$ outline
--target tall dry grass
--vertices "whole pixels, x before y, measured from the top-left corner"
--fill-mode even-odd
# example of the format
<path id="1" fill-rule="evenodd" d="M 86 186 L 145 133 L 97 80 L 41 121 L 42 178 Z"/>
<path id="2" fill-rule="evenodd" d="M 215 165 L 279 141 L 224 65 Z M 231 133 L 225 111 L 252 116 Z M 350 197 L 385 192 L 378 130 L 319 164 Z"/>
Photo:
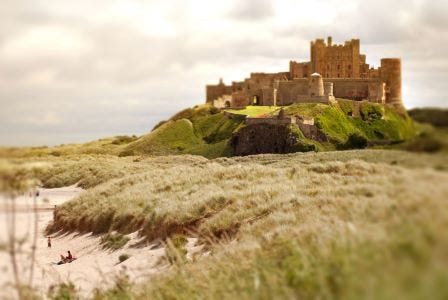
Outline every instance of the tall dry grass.
<path id="1" fill-rule="evenodd" d="M 60 169 L 54 175 L 59 178 L 75 178 L 91 182 L 89 189 L 74 200 L 57 208 L 54 223 L 49 230 L 129 233 L 136 230 L 149 239 L 164 239 L 195 234 L 211 253 L 191 262 L 176 263 L 169 272 L 151 277 L 145 285 L 120 285 L 114 290 L 96 292 L 95 299 L 107 299 L 113 295 L 141 299 L 236 299 L 308 298 L 317 299 L 445 299 L 448 295 L 448 237 L 445 231 L 448 225 L 448 171 L 448 158 L 443 155 L 419 155 L 405 152 L 364 150 L 283 155 L 265 155 L 208 160 L 201 157 L 187 156 L 134 158 L 80 157 L 78 161 L 58 161 Z M 89 170 L 86 165 L 94 162 L 99 170 L 96 178 L 91 171 L 66 170 L 64 166 L 77 165 L 79 170 Z M 54 177 L 44 173 L 49 183 Z"/>
<path id="2" fill-rule="evenodd" d="M 214 241 L 208 246 L 212 254 L 194 262 L 177 265 L 168 273 L 152 277 L 146 284 L 132 287 L 126 294 L 138 299 L 189 299 L 196 298 L 217 299 L 290 298 L 319 299 L 445 299 L 448 295 L 448 240 L 445 230 L 448 224 L 448 185 L 448 173 L 434 169 L 430 164 L 446 164 L 445 157 L 433 157 L 425 162 L 429 167 L 424 167 L 423 157 L 399 152 L 359 151 L 355 152 L 340 152 L 331 159 L 331 154 L 295 155 L 271 155 L 210 161 L 197 164 L 171 166 L 160 171 L 154 170 L 107 183 L 94 189 L 79 198 L 70 209 L 64 208 L 66 218 L 71 211 L 76 214 L 93 205 L 95 198 L 103 209 L 112 209 L 111 229 L 119 229 L 114 222 L 124 215 L 143 220 L 137 228 L 151 239 L 175 234 L 194 232 L 205 241 Z"/>

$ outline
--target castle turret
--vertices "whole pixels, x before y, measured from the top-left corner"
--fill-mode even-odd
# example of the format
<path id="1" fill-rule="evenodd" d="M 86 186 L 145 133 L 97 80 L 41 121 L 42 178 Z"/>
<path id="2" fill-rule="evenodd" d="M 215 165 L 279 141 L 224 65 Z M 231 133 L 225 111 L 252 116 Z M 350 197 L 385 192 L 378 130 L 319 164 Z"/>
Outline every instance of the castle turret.
<path id="1" fill-rule="evenodd" d="M 397 58 L 385 58 L 381 60 L 381 77 L 382 81 L 386 84 L 386 95 L 385 100 L 386 104 L 401 104 L 402 99 L 401 90 L 401 60 Z"/>
<path id="2" fill-rule="evenodd" d="M 309 95 L 311 98 L 314 97 L 323 97 L 324 95 L 324 89 L 323 80 L 321 75 L 317 73 L 314 73 L 310 76 L 309 81 Z"/>
<path id="3" fill-rule="evenodd" d="M 329 97 L 334 96 L 333 93 L 333 82 L 325 82 L 324 85 L 324 93 L 326 97 Z"/>

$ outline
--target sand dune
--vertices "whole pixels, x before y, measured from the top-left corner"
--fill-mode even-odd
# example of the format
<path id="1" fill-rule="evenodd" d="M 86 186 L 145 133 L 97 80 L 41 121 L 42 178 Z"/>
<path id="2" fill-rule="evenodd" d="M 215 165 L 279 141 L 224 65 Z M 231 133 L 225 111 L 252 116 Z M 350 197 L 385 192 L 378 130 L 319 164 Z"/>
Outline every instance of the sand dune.
<path id="1" fill-rule="evenodd" d="M 100 237 L 89 234 L 80 235 L 75 233 L 52 236 L 52 248 L 47 248 L 47 240 L 44 234 L 45 227 L 52 219 L 52 210 L 55 206 L 71 199 L 83 191 L 79 188 L 72 186 L 58 189 L 41 189 L 38 199 L 38 220 L 39 234 L 36 253 L 36 268 L 33 280 L 33 284 L 40 294 L 45 295 L 51 286 L 63 282 L 73 282 L 79 289 L 81 295 L 88 296 L 96 286 L 102 288 L 112 285 L 117 277 L 125 275 L 132 281 L 139 281 L 147 276 L 167 269 L 168 265 L 159 263 L 160 259 L 165 253 L 164 248 L 153 243 L 144 246 L 134 247 L 142 241 L 135 233 L 129 235 L 130 239 L 126 246 L 117 251 L 104 250 L 100 244 Z M 26 265 L 31 248 L 31 237 L 33 220 L 32 199 L 28 194 L 17 199 L 18 212 L 16 216 L 18 238 L 29 237 L 23 246 L 21 258 L 22 265 Z M 0 298 L 10 299 L 14 293 L 11 287 L 12 279 L 12 271 L 10 266 L 8 254 L 3 251 L 0 255 Z M 1 199 L 0 212 L 0 243 L 4 245 L 7 240 L 6 221 L 11 216 L 5 199 Z M 77 259 L 71 263 L 62 265 L 56 264 L 61 254 L 66 255 L 69 249 Z M 201 249 L 195 246 L 196 239 L 190 238 L 187 247 L 190 254 Z M 119 264 L 118 257 L 125 253 L 131 257 L 127 260 Z M 27 270 L 22 270 L 22 277 L 25 281 L 25 274 L 28 274 Z"/>

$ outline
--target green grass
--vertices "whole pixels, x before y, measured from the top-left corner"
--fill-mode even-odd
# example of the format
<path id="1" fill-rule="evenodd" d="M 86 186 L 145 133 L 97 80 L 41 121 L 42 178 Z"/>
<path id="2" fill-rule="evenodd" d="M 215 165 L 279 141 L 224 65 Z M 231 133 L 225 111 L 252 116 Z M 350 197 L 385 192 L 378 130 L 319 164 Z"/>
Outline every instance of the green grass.
<path id="1" fill-rule="evenodd" d="M 267 115 L 268 115 L 281 108 L 280 106 L 248 106 L 245 108 L 240 110 L 228 109 L 226 111 L 236 114 L 249 115 L 247 116 L 254 117 L 261 117 Z"/>
<path id="2" fill-rule="evenodd" d="M 180 119 L 175 121 L 170 121 L 164 124 L 149 134 L 142 137 L 138 140 L 132 143 L 126 147 L 125 151 L 130 151 L 134 154 L 146 153 L 151 154 L 158 154 L 158 155 L 174 153 L 181 153 L 185 150 L 202 142 L 200 138 L 195 134 L 192 122 L 187 119 Z"/>
<path id="3" fill-rule="evenodd" d="M 242 120 L 235 120 L 227 118 L 222 112 L 215 111 L 213 108 L 207 105 L 203 105 L 195 108 L 185 110 L 177 114 L 172 118 L 158 127 L 150 133 L 131 143 L 121 152 L 126 155 L 151 154 L 155 155 L 178 154 L 191 154 L 200 155 L 211 158 L 230 155 L 230 150 L 227 143 L 233 132 L 242 124 Z"/>
<path id="4" fill-rule="evenodd" d="M 325 104 L 311 103 L 301 103 L 299 104 L 293 104 L 284 108 L 285 114 L 286 115 L 297 115 L 308 118 L 313 118 L 319 116 L 321 113 L 325 112 L 328 107 L 329 106 Z"/>
<path id="5" fill-rule="evenodd" d="M 298 116 L 315 119 L 315 124 L 331 139 L 337 143 L 346 143 L 349 137 L 354 134 L 360 134 L 366 137 L 368 141 L 374 142 L 380 140 L 391 142 L 400 142 L 412 139 L 416 134 L 417 129 L 415 124 L 406 114 L 402 114 L 395 109 L 377 104 L 366 102 L 359 102 L 359 113 L 355 111 L 355 102 L 348 100 L 339 99 L 337 105 L 314 104 L 294 104 L 285 108 L 285 114 Z"/>

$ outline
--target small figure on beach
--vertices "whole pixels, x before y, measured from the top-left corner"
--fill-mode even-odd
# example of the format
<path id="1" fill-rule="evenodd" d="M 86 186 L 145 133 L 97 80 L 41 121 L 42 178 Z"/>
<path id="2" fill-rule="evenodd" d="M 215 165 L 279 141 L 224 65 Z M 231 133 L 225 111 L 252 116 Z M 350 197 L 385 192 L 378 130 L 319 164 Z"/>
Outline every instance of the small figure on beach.
<path id="1" fill-rule="evenodd" d="M 51 248 L 52 246 L 51 242 L 51 238 L 49 235 L 47 241 L 48 248 Z"/>
<path id="2" fill-rule="evenodd" d="M 35 192 L 36 197 L 39 197 L 40 193 L 38 189 L 36 189 L 36 194 Z"/>
<path id="3" fill-rule="evenodd" d="M 71 252 L 69 251 L 67 251 L 68 255 L 65 257 L 64 255 L 60 255 L 61 260 L 57 263 L 55 264 L 59 265 L 67 263 L 71 263 L 72 261 L 76 260 L 76 258 L 72 256 Z"/>

